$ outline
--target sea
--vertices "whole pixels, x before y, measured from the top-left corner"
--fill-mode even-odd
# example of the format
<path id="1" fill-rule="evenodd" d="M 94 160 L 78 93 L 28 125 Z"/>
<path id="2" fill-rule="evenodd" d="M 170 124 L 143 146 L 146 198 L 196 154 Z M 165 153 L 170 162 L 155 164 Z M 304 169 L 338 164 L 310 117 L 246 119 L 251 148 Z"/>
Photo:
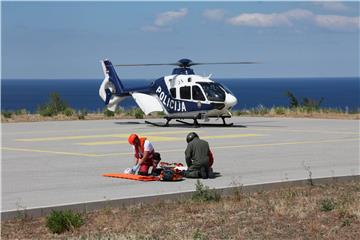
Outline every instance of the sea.
<path id="1" fill-rule="evenodd" d="M 240 110 L 254 108 L 261 106 L 268 107 L 282 106 L 286 107 L 289 106 L 289 100 L 285 93 L 289 91 L 293 93 L 300 102 L 304 97 L 316 100 L 323 99 L 320 107 L 329 108 L 333 108 L 345 111 L 360 111 L 360 77 L 338 77 L 334 78 L 253 78 L 249 79 L 243 78 L 221 79 L 215 80 L 226 86 L 234 93 L 238 100 L 238 104 L 233 109 Z M 1 79 L 1 111 L 13 111 L 23 109 L 33 113 L 37 110 L 39 106 L 45 103 L 49 100 L 51 93 L 55 92 L 59 93 L 62 99 L 66 101 L 69 106 L 77 110 L 98 111 L 103 111 L 105 106 L 98 94 L 99 87 L 103 79 Z M 151 81 L 139 79 L 124 79 L 122 81 L 125 87 L 136 87 L 148 85 Z M 136 104 L 131 97 L 121 102 L 121 106 L 125 109 L 130 109 L 136 107 Z"/>

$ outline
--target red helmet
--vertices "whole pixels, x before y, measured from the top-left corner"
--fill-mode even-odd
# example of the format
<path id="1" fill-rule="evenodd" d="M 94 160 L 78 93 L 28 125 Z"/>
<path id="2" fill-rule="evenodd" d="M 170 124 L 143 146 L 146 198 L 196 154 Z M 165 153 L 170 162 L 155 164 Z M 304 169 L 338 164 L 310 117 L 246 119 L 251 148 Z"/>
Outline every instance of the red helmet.
<path id="1" fill-rule="evenodd" d="M 134 145 L 135 143 L 135 139 L 138 139 L 139 138 L 137 134 L 131 134 L 128 138 L 128 140 L 129 144 Z"/>

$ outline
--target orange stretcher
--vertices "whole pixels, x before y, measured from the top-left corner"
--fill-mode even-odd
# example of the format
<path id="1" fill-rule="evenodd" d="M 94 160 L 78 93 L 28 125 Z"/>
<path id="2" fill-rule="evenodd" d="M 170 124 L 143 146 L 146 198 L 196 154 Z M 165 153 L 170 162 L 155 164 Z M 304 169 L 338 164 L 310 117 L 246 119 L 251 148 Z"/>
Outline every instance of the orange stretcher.
<path id="1" fill-rule="evenodd" d="M 105 177 L 120 178 L 133 180 L 144 181 L 158 181 L 161 179 L 157 176 L 145 176 L 132 174 L 120 173 L 109 173 L 101 175 Z"/>

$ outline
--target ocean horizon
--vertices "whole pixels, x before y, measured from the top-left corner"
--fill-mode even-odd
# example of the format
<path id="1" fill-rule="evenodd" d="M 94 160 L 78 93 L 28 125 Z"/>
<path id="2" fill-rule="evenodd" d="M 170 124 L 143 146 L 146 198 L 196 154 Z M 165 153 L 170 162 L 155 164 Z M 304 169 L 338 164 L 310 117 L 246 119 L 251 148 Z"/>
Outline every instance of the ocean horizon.
<path id="1" fill-rule="evenodd" d="M 288 90 L 293 93 L 300 102 L 304 97 L 316 100 L 324 99 L 320 107 L 327 108 L 333 108 L 351 111 L 358 111 L 360 108 L 360 77 L 344 77 L 310 78 L 306 78 L 229 78 L 213 79 L 228 87 L 234 93 L 238 100 L 238 104 L 234 108 L 234 110 L 248 109 L 257 107 L 261 105 L 269 108 L 279 106 L 289 107 L 289 100 L 285 94 Z M 98 94 L 99 87 L 103 79 L 2 79 L 1 84 L 1 107 L 2 111 L 12 111 L 21 109 L 25 109 L 31 112 L 35 112 L 39 106 L 47 102 L 51 93 L 56 92 L 60 94 L 61 98 L 67 102 L 69 106 L 77 110 L 85 109 L 89 111 L 102 111 L 105 106 Z M 147 85 L 154 80 L 136 79 L 122 79 L 123 84 L 127 87 L 135 87 Z M 122 102 L 120 106 L 125 109 L 129 109 L 137 106 L 131 97 Z"/>

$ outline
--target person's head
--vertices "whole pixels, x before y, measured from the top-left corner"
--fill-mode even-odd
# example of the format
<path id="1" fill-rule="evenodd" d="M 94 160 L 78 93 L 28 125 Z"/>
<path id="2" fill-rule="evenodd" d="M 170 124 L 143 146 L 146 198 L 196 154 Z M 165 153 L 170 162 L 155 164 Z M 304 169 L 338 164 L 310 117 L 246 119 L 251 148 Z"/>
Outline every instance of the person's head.
<path id="1" fill-rule="evenodd" d="M 187 135 L 186 139 L 187 143 L 189 143 L 196 138 L 198 138 L 200 137 L 196 134 L 198 133 L 192 132 L 191 132 Z"/>
<path id="2" fill-rule="evenodd" d="M 131 134 L 128 138 L 129 145 L 130 144 L 135 146 L 139 144 L 139 138 L 137 134 Z"/>

